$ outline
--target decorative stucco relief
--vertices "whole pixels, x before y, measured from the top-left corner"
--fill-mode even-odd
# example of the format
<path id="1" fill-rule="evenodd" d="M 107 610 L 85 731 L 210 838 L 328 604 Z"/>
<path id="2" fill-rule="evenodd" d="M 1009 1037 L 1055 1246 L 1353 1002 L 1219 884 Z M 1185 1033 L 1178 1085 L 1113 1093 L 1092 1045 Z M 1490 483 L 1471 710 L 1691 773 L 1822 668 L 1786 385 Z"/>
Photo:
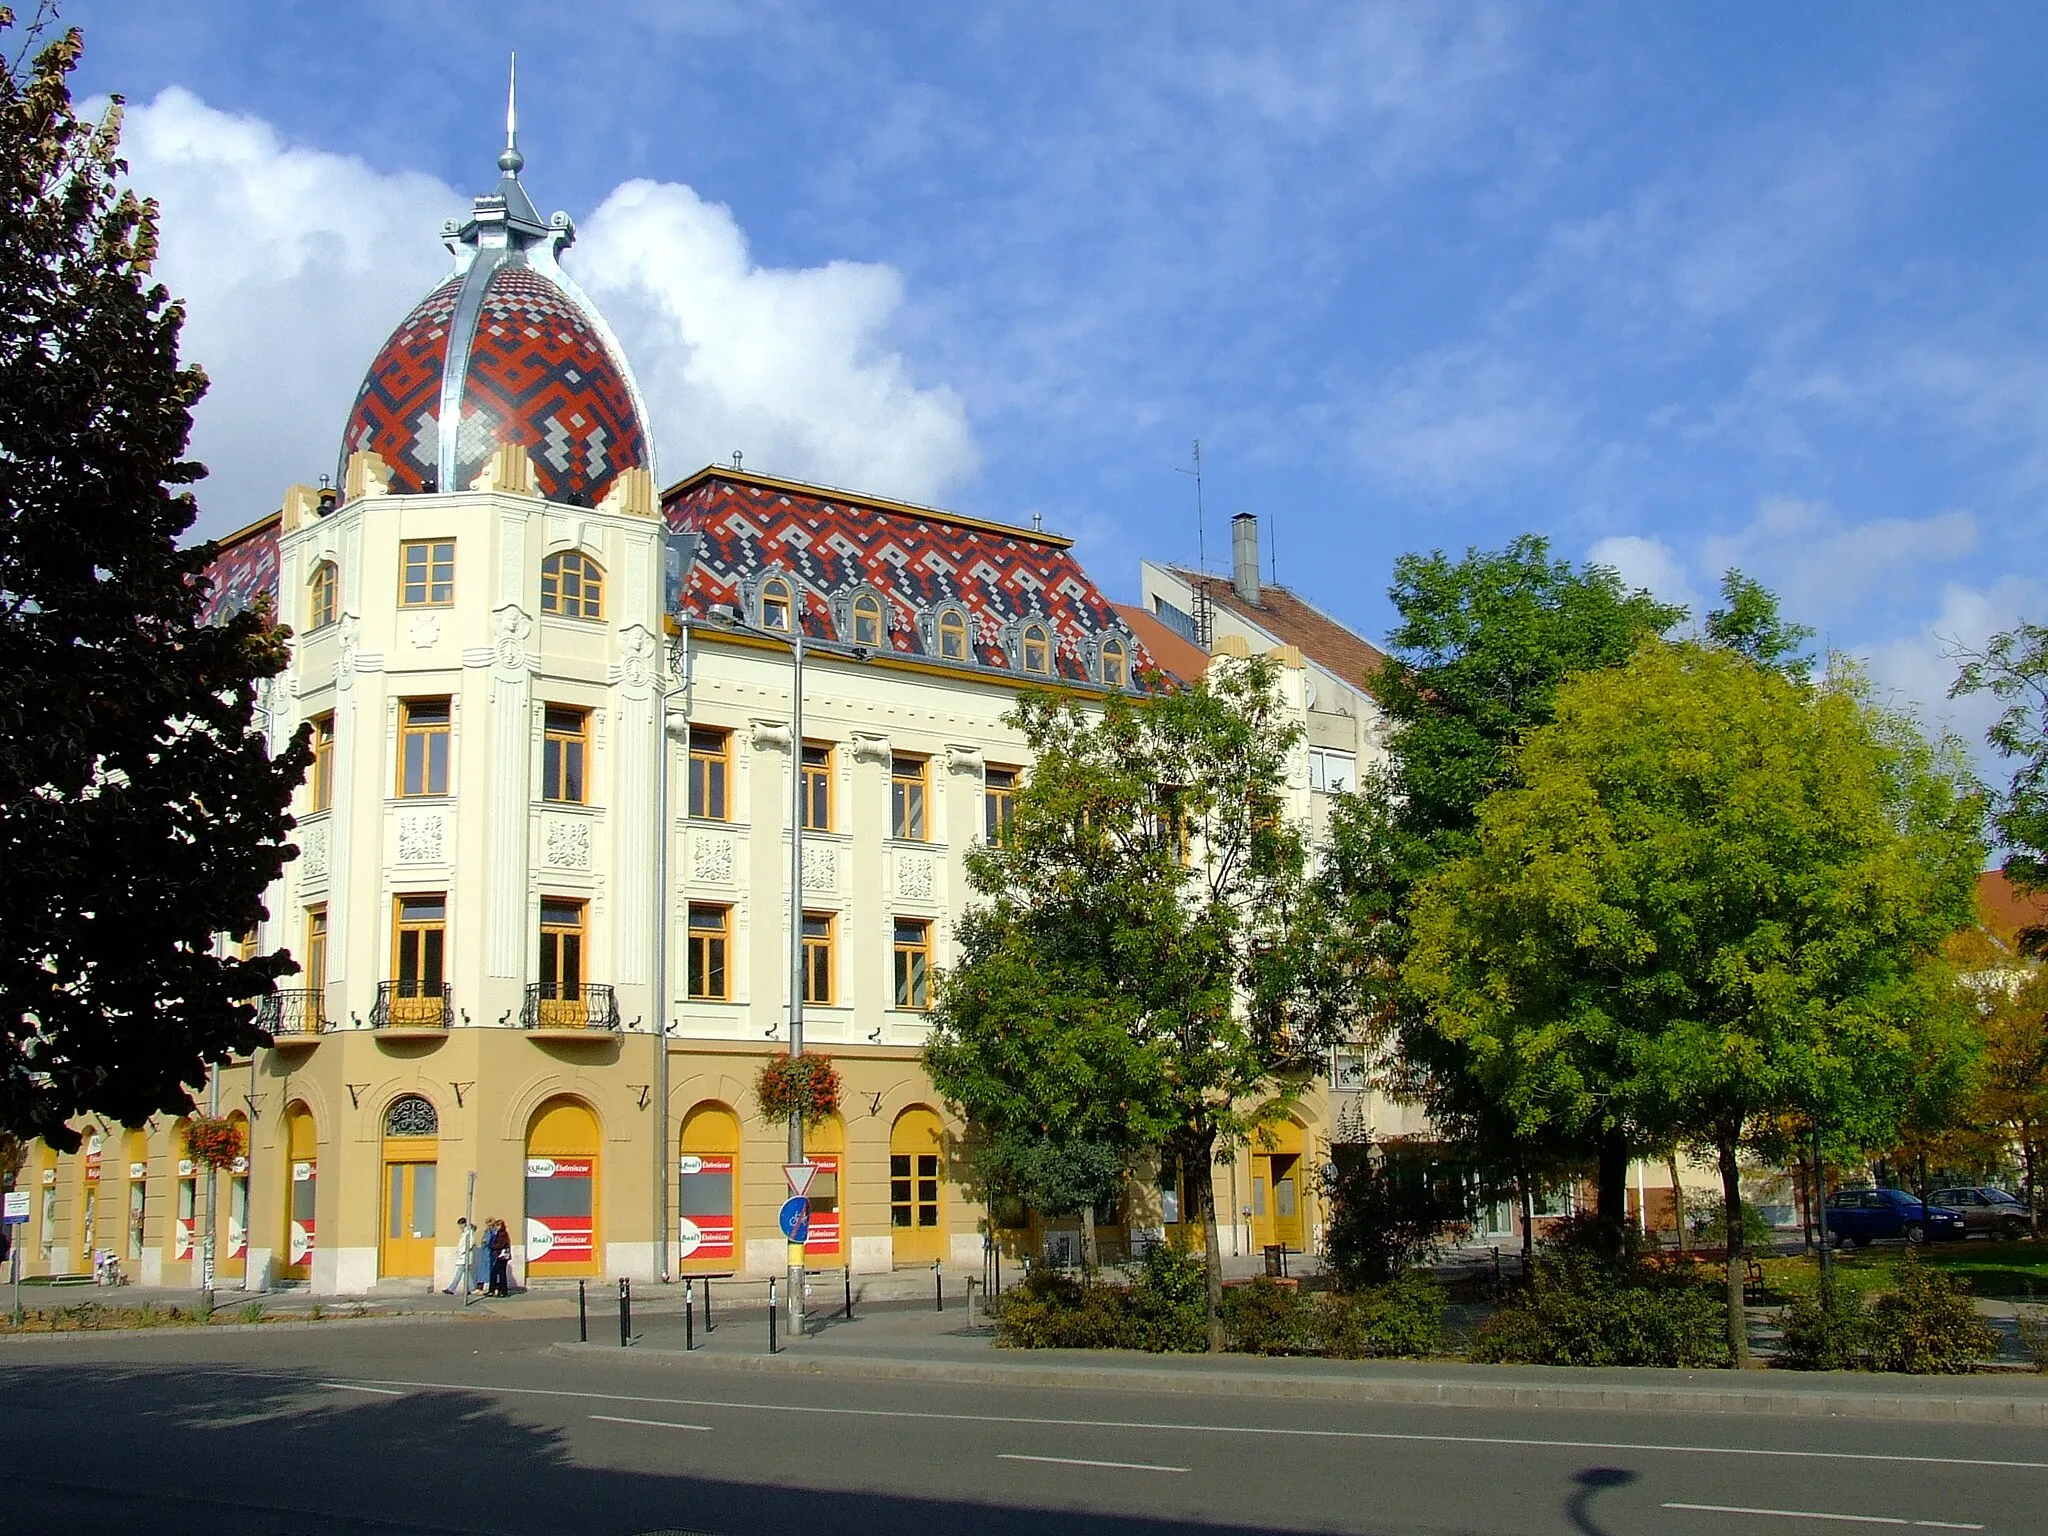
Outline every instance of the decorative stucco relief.
<path id="1" fill-rule="evenodd" d="M 590 867 L 591 829 L 587 818 L 549 815 L 543 822 L 543 839 L 546 861 L 552 867 L 585 871 Z"/>
<path id="2" fill-rule="evenodd" d="M 438 812 L 400 814 L 397 819 L 397 855 L 399 863 L 444 863 L 445 817 Z"/>
<path id="3" fill-rule="evenodd" d="M 730 884 L 733 871 L 733 845 L 728 837 L 702 836 L 691 840 L 691 869 L 693 880 L 718 884 Z"/>
<path id="4" fill-rule="evenodd" d="M 826 893 L 836 891 L 838 884 L 839 850 L 835 845 L 806 842 L 802 850 L 803 880 L 805 890 Z"/>

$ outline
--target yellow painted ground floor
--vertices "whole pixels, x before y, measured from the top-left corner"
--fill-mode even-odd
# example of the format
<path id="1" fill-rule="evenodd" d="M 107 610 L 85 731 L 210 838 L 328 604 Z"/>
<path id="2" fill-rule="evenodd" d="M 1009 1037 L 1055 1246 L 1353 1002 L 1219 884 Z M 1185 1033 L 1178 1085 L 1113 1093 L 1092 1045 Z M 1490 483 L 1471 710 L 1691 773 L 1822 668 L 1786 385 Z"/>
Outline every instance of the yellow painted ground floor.
<path id="1" fill-rule="evenodd" d="M 654 1036 L 457 1028 L 408 1036 L 342 1030 L 271 1049 L 221 1072 L 199 1097 L 242 1123 L 248 1154 L 236 1168 L 209 1177 L 186 1158 L 181 1122 L 163 1116 L 140 1128 L 84 1122 L 85 1148 L 63 1156 L 34 1143 L 17 1182 L 32 1192 L 30 1223 L 19 1230 L 25 1275 L 84 1274 L 110 1254 L 127 1277 L 145 1285 L 198 1285 L 211 1201 L 218 1284 L 262 1288 L 298 1282 L 319 1293 L 364 1293 L 384 1283 L 449 1284 L 456 1271 L 461 1219 L 506 1221 L 518 1284 L 570 1278 L 781 1272 L 788 1254 L 776 1217 L 785 1198 L 786 1129 L 759 1119 L 752 1090 L 765 1050 L 671 1039 L 667 1128 L 656 1114 Z M 963 1193 L 953 1167 L 958 1135 L 910 1049 L 834 1049 L 842 1081 L 841 1112 L 806 1135 L 813 1176 L 807 1264 L 869 1273 L 935 1262 L 980 1264 L 991 1215 Z M 1214 1171 L 1226 1252 L 1314 1247 L 1320 1229 L 1314 1172 L 1328 1154 L 1319 1102 L 1270 1139 Z M 1135 1184 L 1105 1222 L 1103 1240 L 1113 1248 L 1180 1227 L 1184 1184 L 1171 1169 Z M 996 1238 L 1013 1257 L 1065 1241 L 1024 1212 L 996 1211 Z"/>

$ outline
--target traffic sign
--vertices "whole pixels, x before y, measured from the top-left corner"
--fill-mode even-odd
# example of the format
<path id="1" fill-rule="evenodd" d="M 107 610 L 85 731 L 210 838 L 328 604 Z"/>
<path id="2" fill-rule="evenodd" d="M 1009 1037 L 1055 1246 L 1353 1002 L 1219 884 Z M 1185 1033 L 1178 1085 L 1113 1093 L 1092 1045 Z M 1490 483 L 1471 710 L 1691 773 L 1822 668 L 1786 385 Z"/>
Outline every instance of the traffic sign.
<path id="1" fill-rule="evenodd" d="M 808 1161 L 783 1164 L 783 1169 L 788 1186 L 792 1194 L 798 1196 L 805 1196 L 818 1170 L 818 1165 Z"/>
<path id="2" fill-rule="evenodd" d="M 26 1191 L 9 1191 L 4 1194 L 4 1207 L 0 1207 L 0 1224 L 12 1225 L 28 1223 L 30 1217 L 30 1194 Z"/>
<path id="3" fill-rule="evenodd" d="M 781 1231 L 790 1242 L 800 1244 L 807 1238 L 811 1215 L 809 1201 L 802 1196 L 791 1196 L 780 1208 L 778 1220 Z"/>

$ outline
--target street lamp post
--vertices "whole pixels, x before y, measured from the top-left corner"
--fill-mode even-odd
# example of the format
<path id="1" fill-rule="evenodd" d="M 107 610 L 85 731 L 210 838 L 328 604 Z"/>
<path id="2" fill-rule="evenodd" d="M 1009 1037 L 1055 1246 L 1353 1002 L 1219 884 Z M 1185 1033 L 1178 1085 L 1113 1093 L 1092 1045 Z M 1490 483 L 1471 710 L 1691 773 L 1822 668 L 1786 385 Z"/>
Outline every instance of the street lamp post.
<path id="1" fill-rule="evenodd" d="M 653 1019 L 655 1036 L 653 1082 L 655 1109 L 655 1230 L 658 1246 L 657 1276 L 663 1284 L 672 1280 L 670 1227 L 669 1068 L 668 1053 L 670 889 L 669 854 L 673 834 L 670 804 L 671 730 L 686 722 L 686 713 L 672 713 L 672 702 L 688 693 L 688 626 L 686 620 L 669 653 L 670 677 L 657 702 L 659 751 L 656 776 L 655 938 Z"/>
<path id="2" fill-rule="evenodd" d="M 790 760 L 791 764 L 790 942 L 790 986 L 788 1028 L 788 1053 L 793 1060 L 803 1052 L 803 1003 L 805 976 L 803 942 L 803 700 L 804 640 L 800 606 L 793 600 L 790 609 L 793 668 Z M 803 1242 L 791 1241 L 787 1249 L 788 1266 L 787 1281 L 792 1335 L 800 1340 L 804 1337 L 805 1252 Z M 800 1109 L 789 1118 L 787 1159 L 793 1166 L 805 1161 L 803 1113 Z"/>

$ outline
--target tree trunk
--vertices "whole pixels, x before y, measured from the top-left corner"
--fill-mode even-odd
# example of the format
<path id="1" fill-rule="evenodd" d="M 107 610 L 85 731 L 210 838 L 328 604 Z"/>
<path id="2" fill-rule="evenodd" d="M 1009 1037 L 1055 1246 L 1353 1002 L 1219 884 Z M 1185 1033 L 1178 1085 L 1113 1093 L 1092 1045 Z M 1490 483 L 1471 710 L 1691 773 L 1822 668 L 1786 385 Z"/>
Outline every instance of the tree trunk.
<path id="1" fill-rule="evenodd" d="M 1724 1218 L 1727 1234 L 1727 1322 L 1731 1366 L 1739 1370 L 1749 1365 L 1744 1304 L 1744 1258 L 1740 1188 L 1736 1135 L 1725 1132 L 1716 1139 L 1724 1201 Z"/>
<path id="2" fill-rule="evenodd" d="M 1518 1168 L 1516 1183 L 1522 1230 L 1522 1254 L 1523 1274 L 1525 1279 L 1532 1273 L 1534 1241 L 1533 1228 L 1533 1195 L 1530 1175 L 1525 1168 Z"/>
<path id="3" fill-rule="evenodd" d="M 1214 1131 L 1187 1134 L 1180 1144 L 1180 1155 L 1187 1196 L 1201 1215 L 1205 1239 L 1208 1349 L 1210 1353 L 1224 1353 L 1226 1341 L 1221 1315 L 1222 1286 L 1222 1260 L 1218 1222 L 1214 1196 L 1214 1174 L 1213 1167 Z"/>
<path id="4" fill-rule="evenodd" d="M 1627 1175 L 1631 1151 L 1624 1131 L 1613 1129 L 1601 1134 L 1598 1150 L 1596 1217 L 1601 1231 L 1602 1247 L 1611 1255 L 1618 1256 L 1624 1245 L 1627 1222 Z"/>
<path id="5" fill-rule="evenodd" d="M 1685 1199 L 1681 1178 L 1678 1154 L 1675 1148 L 1667 1154 L 1667 1169 L 1671 1180 L 1674 1220 L 1676 1231 L 1676 1251 L 1682 1255 L 1686 1252 L 1686 1218 Z"/>
<path id="6" fill-rule="evenodd" d="M 1085 1271 L 1092 1272 L 1099 1268 L 1094 1204 L 1084 1202 L 1081 1213 L 1083 1244 L 1083 1263 Z"/>
<path id="7" fill-rule="evenodd" d="M 2023 1156 L 2025 1197 L 2028 1211 L 2031 1233 L 2036 1238 L 2041 1237 L 2041 1228 L 2036 1181 L 2037 1144 L 2032 1132 L 2034 1128 L 2030 1122 L 2022 1125 L 2021 1146 Z"/>

